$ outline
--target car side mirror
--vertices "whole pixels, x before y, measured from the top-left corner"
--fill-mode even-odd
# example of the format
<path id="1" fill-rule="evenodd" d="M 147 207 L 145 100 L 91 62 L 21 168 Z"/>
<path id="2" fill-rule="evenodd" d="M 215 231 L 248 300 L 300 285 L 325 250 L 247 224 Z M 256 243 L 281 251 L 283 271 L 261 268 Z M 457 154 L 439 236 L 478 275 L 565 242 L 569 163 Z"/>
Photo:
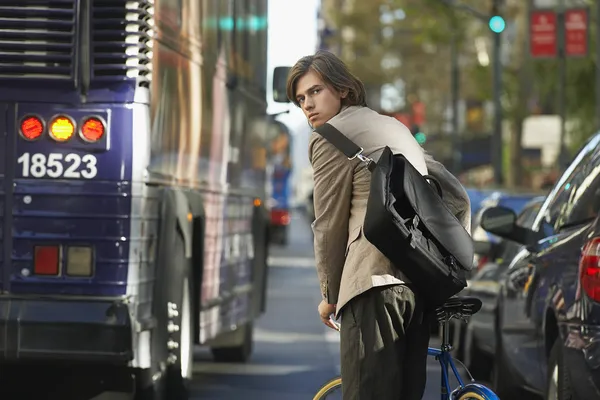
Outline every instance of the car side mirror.
<path id="1" fill-rule="evenodd" d="M 513 210 L 500 206 L 495 206 L 487 209 L 483 212 L 480 223 L 482 228 L 488 232 L 503 238 L 525 245 L 530 245 L 535 239 L 533 234 L 534 232 L 526 228 L 521 227 L 516 224 L 517 217 Z"/>
<path id="2" fill-rule="evenodd" d="M 274 68 L 273 75 L 272 92 L 273 90 L 273 101 L 280 103 L 289 103 L 290 101 L 287 97 L 286 90 L 287 80 L 291 67 L 278 66 Z"/>

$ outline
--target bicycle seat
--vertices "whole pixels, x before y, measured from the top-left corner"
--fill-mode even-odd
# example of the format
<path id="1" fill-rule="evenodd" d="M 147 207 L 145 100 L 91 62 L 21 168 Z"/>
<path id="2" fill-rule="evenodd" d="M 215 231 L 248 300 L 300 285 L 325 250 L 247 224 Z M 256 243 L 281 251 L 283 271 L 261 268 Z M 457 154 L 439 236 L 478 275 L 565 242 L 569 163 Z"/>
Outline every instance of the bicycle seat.
<path id="1" fill-rule="evenodd" d="M 436 309 L 437 316 L 445 314 L 451 316 L 455 315 L 459 315 L 463 317 L 467 317 L 471 316 L 476 313 L 481 309 L 482 305 L 481 300 L 475 297 L 471 297 L 467 296 L 460 297 L 456 296 L 449 299 L 441 306 Z"/>

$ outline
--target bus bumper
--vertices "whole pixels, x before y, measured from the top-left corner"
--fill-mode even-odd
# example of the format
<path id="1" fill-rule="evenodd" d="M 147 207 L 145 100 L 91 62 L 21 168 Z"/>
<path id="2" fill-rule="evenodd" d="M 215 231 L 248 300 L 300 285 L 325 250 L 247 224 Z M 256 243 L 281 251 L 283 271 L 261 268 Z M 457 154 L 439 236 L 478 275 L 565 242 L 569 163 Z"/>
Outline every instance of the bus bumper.
<path id="1" fill-rule="evenodd" d="M 109 300 L 63 299 L 0 297 L 0 359 L 5 361 L 28 360 L 55 360 L 118 363 L 127 362 L 133 358 L 131 321 L 128 306 L 123 299 Z"/>

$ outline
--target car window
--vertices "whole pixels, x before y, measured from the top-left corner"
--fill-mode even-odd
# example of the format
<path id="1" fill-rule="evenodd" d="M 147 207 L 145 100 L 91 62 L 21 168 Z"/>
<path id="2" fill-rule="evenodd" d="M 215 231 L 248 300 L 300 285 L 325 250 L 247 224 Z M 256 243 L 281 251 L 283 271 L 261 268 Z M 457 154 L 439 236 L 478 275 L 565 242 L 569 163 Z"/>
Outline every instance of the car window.
<path id="1" fill-rule="evenodd" d="M 600 188 L 600 152 L 596 152 L 594 157 L 584 170 L 583 177 L 577 186 L 571 188 L 572 193 L 566 206 L 561 209 L 561 213 L 558 218 L 557 222 L 557 226 L 568 224 L 576 224 L 585 222 L 598 216 L 598 191 Z"/>
<path id="2" fill-rule="evenodd" d="M 581 200 L 588 197 L 583 195 L 592 184 L 598 185 L 598 160 L 596 148 L 600 142 L 600 134 L 593 137 L 581 150 L 558 181 L 548 196 L 534 222 L 533 229 L 539 231 L 541 230 L 545 236 L 549 236 L 555 233 L 564 224 L 570 222 L 574 222 L 573 218 L 581 216 L 580 212 L 574 214 L 573 211 L 581 209 L 585 204 Z"/>
<path id="3" fill-rule="evenodd" d="M 532 227 L 536 217 L 542 205 L 542 202 L 536 202 L 525 209 L 518 217 L 516 223 L 520 226 L 528 228 Z"/>
<path id="4" fill-rule="evenodd" d="M 532 212 L 531 208 L 527 207 L 529 208 L 525 208 L 518 217 L 516 221 L 516 224 L 520 226 L 525 226 L 526 221 L 529 219 L 532 213 Z"/>

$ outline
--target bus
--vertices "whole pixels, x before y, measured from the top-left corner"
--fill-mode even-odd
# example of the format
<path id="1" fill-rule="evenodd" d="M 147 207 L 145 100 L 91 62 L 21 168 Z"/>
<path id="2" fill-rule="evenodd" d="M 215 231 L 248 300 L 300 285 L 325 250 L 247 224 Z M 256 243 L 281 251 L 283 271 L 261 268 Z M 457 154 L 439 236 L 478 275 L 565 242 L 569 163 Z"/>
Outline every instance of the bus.
<path id="1" fill-rule="evenodd" d="M 246 361 L 252 352 L 253 321 L 265 311 L 269 217 L 265 196 L 269 118 L 266 114 L 267 58 L 267 0 L 6 0 L 0 4 L 0 304 L 0 363 L 7 365 L 38 361 L 111 366 L 111 370 L 122 369 L 135 383 L 122 384 L 143 398 L 186 399 L 192 374 L 194 344 L 209 345 L 216 361 Z"/>

